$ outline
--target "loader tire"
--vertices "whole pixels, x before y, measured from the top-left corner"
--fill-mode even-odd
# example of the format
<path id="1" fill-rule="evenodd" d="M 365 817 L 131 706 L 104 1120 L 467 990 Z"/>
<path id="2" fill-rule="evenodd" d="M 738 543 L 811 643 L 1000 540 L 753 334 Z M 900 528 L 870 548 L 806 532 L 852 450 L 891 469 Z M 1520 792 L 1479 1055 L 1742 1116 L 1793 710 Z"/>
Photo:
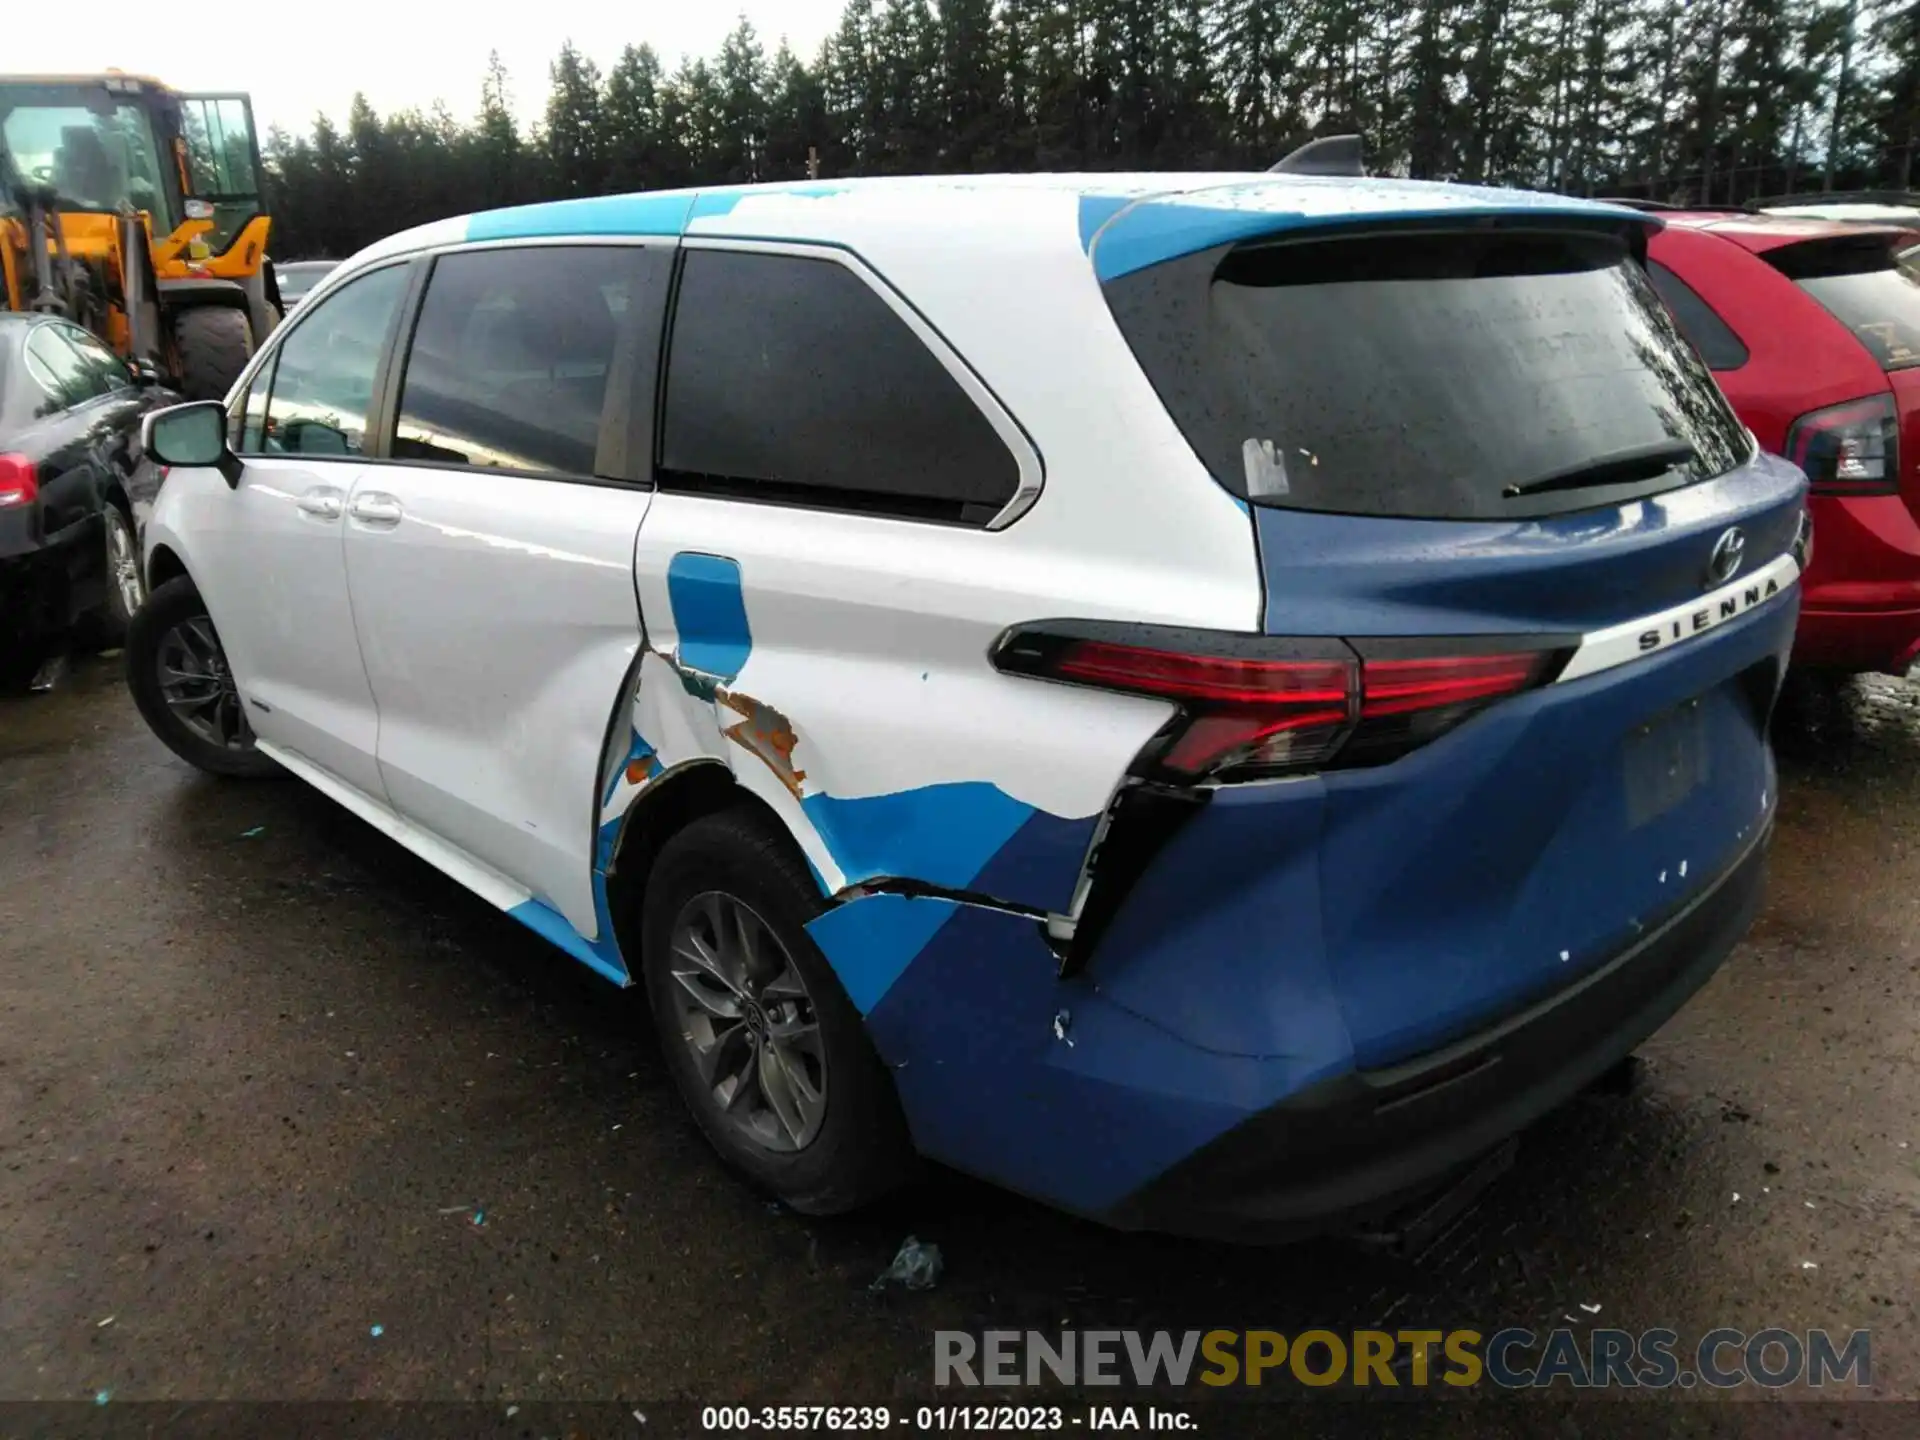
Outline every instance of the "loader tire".
<path id="1" fill-rule="evenodd" d="M 250 322 L 243 311 L 222 306 L 210 306 L 181 312 L 174 320 L 173 333 L 180 374 L 181 390 L 187 400 L 223 400 L 251 357 L 254 343 Z"/>

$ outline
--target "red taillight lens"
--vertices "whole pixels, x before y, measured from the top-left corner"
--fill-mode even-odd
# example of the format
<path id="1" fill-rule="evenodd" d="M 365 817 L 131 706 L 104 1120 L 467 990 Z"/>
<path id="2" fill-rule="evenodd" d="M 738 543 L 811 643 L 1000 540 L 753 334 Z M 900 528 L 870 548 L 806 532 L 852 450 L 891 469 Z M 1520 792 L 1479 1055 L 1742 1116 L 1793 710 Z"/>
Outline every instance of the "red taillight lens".
<path id="1" fill-rule="evenodd" d="M 1164 699 L 1180 705 L 1181 713 L 1141 758 L 1147 766 L 1179 779 L 1242 780 L 1352 764 L 1378 764 L 1430 741 L 1496 699 L 1530 688 L 1547 678 L 1558 651 L 1447 654 L 1416 653 L 1411 646 L 1445 647 L 1448 641 L 1357 642 L 1368 652 L 1384 648 L 1389 653 L 1360 655 L 1339 640 L 1272 640 L 1175 632 L 1166 647 L 1078 637 L 1038 628 L 1010 631 L 994 649 L 994 662 L 1005 671 Z M 1216 654 L 1187 642 L 1174 649 L 1175 636 L 1182 642 L 1210 639 Z"/>
<path id="2" fill-rule="evenodd" d="M 37 472 L 32 462 L 24 456 L 15 454 L 0 454 L 0 509 L 16 508 L 31 504 L 38 498 Z"/>
<path id="3" fill-rule="evenodd" d="M 1785 447 L 1786 457 L 1806 472 L 1814 492 L 1841 495 L 1878 495 L 1898 492 L 1898 417 L 1892 394 L 1883 394 L 1831 406 L 1802 416 L 1789 427 Z"/>
<path id="4" fill-rule="evenodd" d="M 1527 689 L 1546 661 L 1544 652 L 1524 653 L 1456 656 L 1410 659 L 1366 659 L 1363 665 L 1363 720 L 1476 703 Z"/>
<path id="5" fill-rule="evenodd" d="M 1188 720 L 1159 756 L 1160 763 L 1183 775 L 1196 776 L 1224 768 L 1244 766 L 1296 768 L 1326 759 L 1353 717 L 1356 677 L 1351 659 L 1269 659 L 1198 654 L 1092 640 L 1073 640 L 1053 656 L 1050 672 L 1055 678 L 1178 701 L 1189 708 Z"/>
<path id="6" fill-rule="evenodd" d="M 1456 726 L 1493 701 L 1531 688 L 1543 681 L 1554 662 L 1555 651 L 1524 651 L 1520 652 L 1396 658 L 1367 656 L 1362 663 L 1362 703 L 1359 723 L 1340 754 L 1344 763 L 1381 763 L 1424 744 Z"/>
<path id="7" fill-rule="evenodd" d="M 1099 641 L 1072 640 L 1056 659 L 1052 671 L 1060 678 L 1172 698 L 1227 704 L 1294 704 L 1323 708 L 1333 706 L 1344 719 L 1350 690 L 1350 662 L 1343 660 L 1267 660 L 1182 653 Z"/>

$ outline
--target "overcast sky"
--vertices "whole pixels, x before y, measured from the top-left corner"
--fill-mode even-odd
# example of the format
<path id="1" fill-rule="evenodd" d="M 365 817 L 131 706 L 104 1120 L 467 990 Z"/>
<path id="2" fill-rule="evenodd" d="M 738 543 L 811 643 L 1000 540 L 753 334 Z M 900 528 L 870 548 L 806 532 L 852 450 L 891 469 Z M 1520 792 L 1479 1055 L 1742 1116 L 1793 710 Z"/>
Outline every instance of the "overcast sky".
<path id="1" fill-rule="evenodd" d="M 463 121 L 477 111 L 488 52 L 498 49 L 510 73 L 514 103 L 523 121 L 534 118 L 545 100 L 548 64 L 568 38 L 606 71 L 625 43 L 651 43 L 670 71 L 684 54 L 711 56 L 742 13 L 755 25 L 769 54 L 783 35 L 809 60 L 838 20 L 844 0 L 470 0 L 310 0 L 306 3 L 180 10 L 127 0 L 92 0 L 79 10 L 26 6 L 41 22 L 6 26 L 4 68 L 8 73 L 93 72 L 112 67 L 153 76 L 180 89 L 239 89 L 252 93 L 259 126 L 304 130 L 319 109 L 343 122 L 354 90 L 363 90 L 379 112 L 442 101 Z"/>

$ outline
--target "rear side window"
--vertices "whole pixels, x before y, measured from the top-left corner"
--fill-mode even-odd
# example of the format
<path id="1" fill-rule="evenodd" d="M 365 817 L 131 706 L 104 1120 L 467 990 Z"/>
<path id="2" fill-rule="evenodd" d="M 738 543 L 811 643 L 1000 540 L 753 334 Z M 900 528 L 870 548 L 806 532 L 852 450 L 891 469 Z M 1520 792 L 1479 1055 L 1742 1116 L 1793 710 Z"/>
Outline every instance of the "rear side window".
<path id="1" fill-rule="evenodd" d="M 584 476 L 594 475 L 602 413 L 621 335 L 620 317 L 645 273 L 645 252 L 636 247 L 542 246 L 483 250 L 445 255 L 435 263 L 413 337 L 402 387 L 392 458 L 460 466 Z"/>
<path id="2" fill-rule="evenodd" d="M 1805 290 L 1852 332 L 1879 365 L 1890 371 L 1920 365 L 1920 274 L 1902 266 L 1883 234 L 1802 243 L 1778 248 L 1763 257 Z"/>
<path id="3" fill-rule="evenodd" d="M 126 365 L 93 335 L 83 330 L 71 326 L 62 328 L 62 334 L 81 356 L 83 361 L 97 378 L 98 393 L 109 393 L 131 387 L 132 382 Z"/>
<path id="4" fill-rule="evenodd" d="M 1646 268 L 1653 286 L 1674 317 L 1681 332 L 1713 371 L 1730 371 L 1742 367 L 1750 357 L 1747 347 L 1711 306 L 1669 268 L 1656 261 L 1649 261 Z"/>
<path id="5" fill-rule="evenodd" d="M 42 413 L 50 413 L 53 409 L 73 407 L 108 393 L 108 385 L 84 354 L 68 340 L 65 328 L 56 324 L 42 324 L 29 333 L 25 348 L 28 371 L 53 403 L 42 408 Z"/>
<path id="6" fill-rule="evenodd" d="M 1169 412 L 1220 484 L 1259 503 L 1320 511 L 1427 518 L 1492 518 L 1573 510 L 1671 488 L 1732 469 L 1751 452 L 1746 433 L 1618 233 L 1510 230 L 1451 233 L 1392 232 L 1216 249 L 1117 278 L 1105 287 L 1113 314 Z"/>
<path id="7" fill-rule="evenodd" d="M 686 253 L 675 309 L 661 441 L 661 479 L 748 498 L 976 524 L 991 519 L 1019 490 L 1018 462 L 981 409 L 903 319 L 857 273 L 832 260 L 800 256 L 698 249 Z"/>

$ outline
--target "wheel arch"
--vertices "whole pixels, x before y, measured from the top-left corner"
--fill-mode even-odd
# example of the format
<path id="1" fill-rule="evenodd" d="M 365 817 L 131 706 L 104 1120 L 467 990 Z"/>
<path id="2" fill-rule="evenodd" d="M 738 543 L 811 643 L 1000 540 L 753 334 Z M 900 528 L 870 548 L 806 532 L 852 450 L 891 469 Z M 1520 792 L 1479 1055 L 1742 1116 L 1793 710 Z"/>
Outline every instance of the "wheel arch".
<path id="1" fill-rule="evenodd" d="M 801 846 L 774 808 L 741 784 L 723 760 L 701 756 L 670 768 L 653 777 L 633 799 L 621 817 L 605 872 L 608 918 L 630 974 L 642 963 L 640 935 L 647 885 L 662 850 L 674 836 L 699 819 L 729 809 L 748 807 L 760 813 L 811 870 Z"/>
<path id="2" fill-rule="evenodd" d="M 170 545 L 163 541 L 153 545 L 146 561 L 146 581 L 149 592 L 174 579 L 188 575 L 188 568 Z"/>

